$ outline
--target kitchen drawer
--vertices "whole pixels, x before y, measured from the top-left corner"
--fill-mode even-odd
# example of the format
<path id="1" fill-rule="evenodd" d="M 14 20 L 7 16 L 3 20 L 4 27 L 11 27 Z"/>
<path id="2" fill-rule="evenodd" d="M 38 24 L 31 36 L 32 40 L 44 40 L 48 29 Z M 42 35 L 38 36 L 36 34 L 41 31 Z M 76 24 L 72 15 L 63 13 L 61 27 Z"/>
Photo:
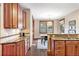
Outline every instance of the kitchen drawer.
<path id="1" fill-rule="evenodd" d="M 55 41 L 55 49 L 65 49 L 65 42 L 63 41 Z"/>
<path id="2" fill-rule="evenodd" d="M 66 55 L 69 56 L 75 56 L 76 54 L 76 50 L 75 45 L 66 45 Z"/>
<path id="3" fill-rule="evenodd" d="M 59 46 L 55 46 L 55 50 L 59 50 L 62 49 L 63 50 L 64 49 L 65 51 L 65 45 L 57 45 Z"/>
<path id="4" fill-rule="evenodd" d="M 55 45 L 61 45 L 65 44 L 65 41 L 55 41 Z"/>
<path id="5" fill-rule="evenodd" d="M 65 41 L 55 41 L 55 55 L 58 56 L 64 56 L 65 54 Z"/>
<path id="6" fill-rule="evenodd" d="M 55 56 L 65 56 L 65 51 L 59 50 L 55 50 Z"/>
<path id="7" fill-rule="evenodd" d="M 66 41 L 66 44 L 68 44 L 72 45 L 77 44 L 77 41 Z"/>

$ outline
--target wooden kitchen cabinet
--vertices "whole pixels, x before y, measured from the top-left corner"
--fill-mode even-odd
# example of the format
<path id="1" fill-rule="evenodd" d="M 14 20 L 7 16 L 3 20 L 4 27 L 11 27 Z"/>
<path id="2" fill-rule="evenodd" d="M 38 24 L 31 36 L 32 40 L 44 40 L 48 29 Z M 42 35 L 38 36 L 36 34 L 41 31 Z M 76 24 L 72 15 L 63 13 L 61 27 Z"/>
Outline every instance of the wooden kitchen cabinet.
<path id="1" fill-rule="evenodd" d="M 21 46 L 20 42 L 17 42 L 17 53 L 16 51 L 17 55 L 17 56 L 21 55 L 21 54 L 20 47 L 21 49 L 20 44 Z"/>
<path id="2" fill-rule="evenodd" d="M 79 56 L 79 41 L 77 40 L 52 40 L 52 45 L 54 46 L 50 46 L 53 48 L 51 49 L 52 51 L 51 50 L 52 54 L 50 55 L 54 56 L 52 55 L 59 56 Z"/>
<path id="3" fill-rule="evenodd" d="M 13 3 L 13 28 L 18 28 L 18 4 L 17 3 Z"/>
<path id="4" fill-rule="evenodd" d="M 30 28 L 30 9 L 25 9 L 26 11 L 26 29 L 29 30 Z"/>
<path id="5" fill-rule="evenodd" d="M 66 55 L 69 56 L 79 56 L 79 41 L 66 41 Z"/>
<path id="6" fill-rule="evenodd" d="M 24 56 L 25 54 L 25 45 L 24 41 L 19 41 L 21 42 L 17 42 L 17 56 Z"/>
<path id="7" fill-rule="evenodd" d="M 22 28 L 26 29 L 27 28 L 28 30 L 29 26 L 28 28 L 29 24 L 29 20 L 30 14 L 28 13 L 29 16 L 27 16 L 27 10 L 23 10 L 18 3 L 4 3 L 4 28 L 10 28 L 8 29 L 12 28 L 15 29 L 16 28 L 20 28 L 22 25 Z M 27 19 L 28 17 L 28 21 Z"/>
<path id="8" fill-rule="evenodd" d="M 54 49 L 55 53 L 55 56 L 65 56 L 65 41 L 55 41 L 55 51 Z"/>
<path id="9" fill-rule="evenodd" d="M 10 9 L 10 4 L 6 3 L 4 5 L 4 28 L 10 28 L 10 11 L 11 7 Z"/>
<path id="10" fill-rule="evenodd" d="M 23 28 L 26 29 L 26 24 L 27 26 L 26 19 L 26 13 L 23 9 Z"/>
<path id="11" fill-rule="evenodd" d="M 65 53 L 65 56 L 79 56 L 79 40 L 78 40 L 79 39 L 79 34 L 50 34 L 48 35 L 48 52 L 49 52 L 48 55 L 49 55 L 49 53 L 52 53 L 52 54 L 50 54 L 51 56 L 54 56 L 55 55 L 56 56 L 57 55 L 57 56 L 60 56 L 60 55 L 63 56 L 64 54 Z M 52 49 L 51 49 L 52 46 Z M 59 38 L 59 37 L 61 37 Z M 60 39 L 60 38 L 62 38 Z M 65 52 L 64 52 L 65 51 Z"/>
<path id="12" fill-rule="evenodd" d="M 76 56 L 79 56 L 79 43 L 76 47 Z"/>
<path id="13" fill-rule="evenodd" d="M 9 22 L 10 26 L 9 28 L 12 28 L 13 26 L 12 21 L 13 23 L 13 6 L 10 2 L 10 8 L 9 13 L 10 11 L 9 20 L 10 18 Z"/>
<path id="14" fill-rule="evenodd" d="M 74 41 L 66 41 L 66 56 L 76 56 L 76 46 Z"/>
<path id="15" fill-rule="evenodd" d="M 2 55 L 5 56 L 16 56 L 16 44 L 14 43 L 10 43 L 12 44 L 3 44 L 2 47 Z"/>
<path id="16" fill-rule="evenodd" d="M 4 3 L 4 28 L 18 28 L 18 4 L 16 3 Z"/>
<path id="17" fill-rule="evenodd" d="M 25 41 L 23 40 L 21 41 L 10 43 L 6 43 L 2 44 L 2 56 L 25 56 Z"/>
<path id="18" fill-rule="evenodd" d="M 76 48 L 76 56 L 79 56 L 79 41 L 77 41 Z"/>

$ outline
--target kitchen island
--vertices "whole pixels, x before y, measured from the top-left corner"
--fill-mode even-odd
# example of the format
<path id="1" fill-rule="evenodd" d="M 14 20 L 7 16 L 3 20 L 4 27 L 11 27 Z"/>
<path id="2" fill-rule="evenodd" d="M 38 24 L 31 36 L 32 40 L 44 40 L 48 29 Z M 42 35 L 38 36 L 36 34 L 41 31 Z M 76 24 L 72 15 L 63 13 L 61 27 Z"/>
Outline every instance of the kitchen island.
<path id="1" fill-rule="evenodd" d="M 51 56 L 79 56 L 79 34 L 48 34 L 48 55 Z"/>

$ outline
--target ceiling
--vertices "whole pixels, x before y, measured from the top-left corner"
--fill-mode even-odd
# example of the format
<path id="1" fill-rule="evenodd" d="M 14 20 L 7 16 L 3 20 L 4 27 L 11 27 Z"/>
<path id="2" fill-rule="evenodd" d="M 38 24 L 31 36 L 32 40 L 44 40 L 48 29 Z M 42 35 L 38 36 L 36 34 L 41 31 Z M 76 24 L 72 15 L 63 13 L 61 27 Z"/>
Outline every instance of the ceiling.
<path id="1" fill-rule="evenodd" d="M 20 5 L 25 8 L 30 8 L 32 14 L 35 19 L 52 19 L 52 20 L 61 18 L 62 17 L 78 9 L 79 9 L 79 3 L 21 3 Z"/>

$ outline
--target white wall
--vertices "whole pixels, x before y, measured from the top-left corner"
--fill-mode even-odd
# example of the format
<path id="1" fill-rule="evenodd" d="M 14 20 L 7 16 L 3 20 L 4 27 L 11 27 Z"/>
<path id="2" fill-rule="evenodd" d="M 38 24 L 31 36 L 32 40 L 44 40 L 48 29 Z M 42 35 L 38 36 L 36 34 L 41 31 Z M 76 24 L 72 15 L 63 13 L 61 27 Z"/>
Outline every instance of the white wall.
<path id="1" fill-rule="evenodd" d="M 32 34 L 33 36 L 32 28 L 33 30 L 32 24 L 32 20 L 33 22 L 31 11 L 30 13 L 30 48 L 32 45 L 33 37 Z"/>
<path id="2" fill-rule="evenodd" d="M 79 34 L 79 10 L 77 10 L 71 13 L 66 16 L 65 17 L 65 33 L 68 33 L 69 25 L 69 21 L 74 20 L 76 20 L 76 33 Z"/>
<path id="3" fill-rule="evenodd" d="M 59 26 L 58 20 L 54 20 L 54 34 L 59 34 L 59 27 L 58 24 Z"/>
<path id="4" fill-rule="evenodd" d="M 63 34 L 68 34 L 69 25 L 69 21 L 74 20 L 76 20 L 76 34 L 79 34 L 79 10 L 75 10 L 77 11 L 74 11 L 71 13 L 61 18 L 61 19 L 64 18 L 65 18 L 65 33 Z M 35 25 L 34 32 L 34 38 L 39 38 L 41 34 L 39 32 L 39 20 L 35 20 L 35 22 L 34 27 Z M 60 34 L 60 31 L 59 24 L 58 20 L 54 20 L 54 34 Z M 45 33 L 44 35 L 46 35 Z"/>
<path id="5" fill-rule="evenodd" d="M 43 34 L 39 33 L 39 24 L 40 20 L 35 19 L 34 22 L 34 38 L 40 38 L 42 36 L 47 36 L 47 34 Z M 55 27 L 54 30 L 55 30 L 54 33 L 56 32 L 57 34 L 57 23 L 56 25 L 57 22 L 55 20 L 54 27 Z"/>
<path id="6" fill-rule="evenodd" d="M 34 38 L 39 38 L 40 37 L 39 30 L 39 20 L 34 20 Z"/>
<path id="7" fill-rule="evenodd" d="M 0 37 L 1 35 L 1 3 L 0 5 Z"/>

